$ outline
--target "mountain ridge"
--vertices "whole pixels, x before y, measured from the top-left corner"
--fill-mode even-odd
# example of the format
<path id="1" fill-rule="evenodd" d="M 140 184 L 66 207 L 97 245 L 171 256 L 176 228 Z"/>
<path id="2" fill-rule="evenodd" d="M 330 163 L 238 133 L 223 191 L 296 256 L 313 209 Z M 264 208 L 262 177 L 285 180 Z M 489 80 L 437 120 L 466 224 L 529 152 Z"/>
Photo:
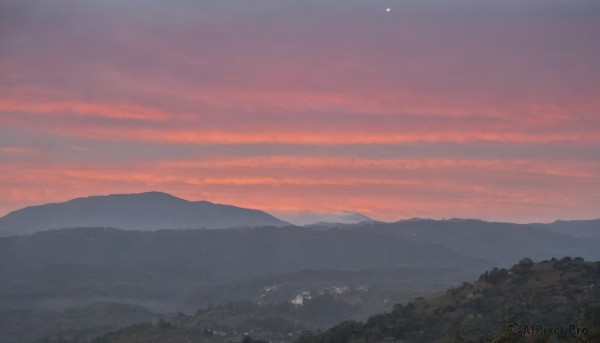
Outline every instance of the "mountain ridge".
<path id="1" fill-rule="evenodd" d="M 49 229 L 57 229 L 79 227 L 110 227 L 122 229 L 148 230 L 197 228 L 220 229 L 235 227 L 270 226 L 286 226 L 290 224 L 262 211 L 203 201 L 188 201 L 163 192 L 146 192 L 130 194 L 115 194 L 75 198 L 64 202 L 52 203 L 27 207 L 11 212 L 0 218 L 0 236 L 5 236 L 23 234 L 29 234 Z"/>

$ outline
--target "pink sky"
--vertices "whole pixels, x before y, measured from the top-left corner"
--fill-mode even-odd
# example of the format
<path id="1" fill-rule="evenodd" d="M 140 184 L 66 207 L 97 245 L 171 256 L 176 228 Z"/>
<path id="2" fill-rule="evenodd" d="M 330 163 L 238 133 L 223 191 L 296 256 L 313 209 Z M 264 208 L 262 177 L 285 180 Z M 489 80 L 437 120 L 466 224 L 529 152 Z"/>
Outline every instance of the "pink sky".
<path id="1" fill-rule="evenodd" d="M 191 200 L 206 200 L 265 210 L 283 217 L 290 211 L 338 212 L 357 211 L 383 221 L 414 217 L 465 217 L 518 222 L 600 217 L 600 44 L 600 3 L 589 0 L 562 1 L 548 0 L 485 2 L 472 0 L 368 1 L 349 0 L 163 1 L 64 0 L 45 2 L 6 0 L 0 6 L 0 215 L 25 206 L 97 194 L 163 191 Z"/>

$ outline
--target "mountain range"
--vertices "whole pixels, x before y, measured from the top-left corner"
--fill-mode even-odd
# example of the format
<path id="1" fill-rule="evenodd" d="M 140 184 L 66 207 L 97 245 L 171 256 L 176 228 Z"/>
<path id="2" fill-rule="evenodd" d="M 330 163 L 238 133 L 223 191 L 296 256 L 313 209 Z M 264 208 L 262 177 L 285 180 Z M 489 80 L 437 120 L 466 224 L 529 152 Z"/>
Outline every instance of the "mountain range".
<path id="1" fill-rule="evenodd" d="M 344 213 L 359 222 L 293 226 L 264 212 L 202 201 L 190 202 L 164 193 L 150 192 L 139 194 L 98 196 L 76 199 L 63 203 L 29 207 L 11 213 L 0 219 L 0 281 L 0 329 L 10 333 L 0 337 L 0 341 L 18 342 L 21 334 L 38 337 L 63 330 L 63 323 L 71 322 L 80 328 L 89 327 L 97 334 L 134 322 L 140 318 L 153 318 L 172 311 L 191 311 L 214 304 L 226 322 L 229 302 L 249 302 L 255 304 L 241 311 L 250 317 L 258 304 L 268 304 L 269 309 L 279 313 L 299 299 L 314 297 L 312 305 L 298 311 L 310 327 L 325 327 L 344 319 L 365 319 L 369 314 L 391 310 L 392 302 L 405 302 L 417 296 L 429 296 L 462 280 L 469 280 L 487 269 L 507 267 L 525 257 L 542 260 L 565 256 L 582 257 L 588 260 L 600 260 L 600 220 L 580 221 L 559 221 L 548 224 L 516 224 L 467 219 L 434 220 L 417 218 L 389 223 L 373 221 L 358 214 Z M 105 328 L 94 326 L 103 311 L 115 311 L 122 321 L 108 320 Z M 35 322 L 26 318 L 55 318 L 37 330 L 31 330 Z M 21 322 L 17 329 L 7 329 Z M 210 310 L 203 315 L 212 316 Z"/>
<path id="2" fill-rule="evenodd" d="M 534 226 L 544 229 L 559 233 L 566 234 L 572 236 L 583 238 L 600 239 L 600 219 L 593 220 L 574 220 L 568 221 L 562 220 L 558 220 L 552 223 L 546 224 L 531 224 Z"/>

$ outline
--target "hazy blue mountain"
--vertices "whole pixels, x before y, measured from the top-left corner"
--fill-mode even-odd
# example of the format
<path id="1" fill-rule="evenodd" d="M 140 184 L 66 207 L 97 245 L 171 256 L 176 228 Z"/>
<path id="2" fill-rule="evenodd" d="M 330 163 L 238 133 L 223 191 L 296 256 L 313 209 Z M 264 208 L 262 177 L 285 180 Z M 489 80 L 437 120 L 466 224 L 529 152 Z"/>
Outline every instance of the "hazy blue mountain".
<path id="1" fill-rule="evenodd" d="M 27 207 L 10 213 L 0 219 L 0 236 L 5 236 L 17 234 L 28 234 L 48 229 L 83 227 L 106 227 L 141 230 L 201 228 L 219 229 L 233 227 L 272 226 L 284 226 L 289 224 L 261 211 L 201 201 L 194 202 L 181 199 L 165 193 L 155 192 L 148 192 L 139 194 L 119 194 L 103 196 L 94 196 L 74 199 L 66 202 Z"/>
<path id="2" fill-rule="evenodd" d="M 556 232 L 571 236 L 577 237 L 588 238 L 600 239 L 600 218 L 595 220 L 576 220 L 568 221 L 558 220 L 552 223 L 546 224 L 531 224 L 534 226 Z"/>
<path id="3" fill-rule="evenodd" d="M 492 261 L 499 266 L 509 266 L 513 260 L 517 260 L 526 256 L 532 258 L 542 260 L 562 256 L 581 256 L 587 259 L 594 260 L 600 259 L 600 252 L 597 241 L 581 237 L 576 237 L 535 225 L 506 223 L 467 219 L 434 220 L 428 219 L 416 219 L 391 223 L 385 223 L 355 224 L 348 227 L 369 229 L 374 232 L 381 232 L 405 239 L 442 245 L 453 250 Z M 594 221 L 590 221 L 590 226 L 595 226 Z M 585 227 L 583 220 L 579 225 Z"/>
<path id="4" fill-rule="evenodd" d="M 289 222 L 293 224 L 302 226 L 307 225 L 319 225 L 342 224 L 349 224 L 365 222 L 373 222 L 374 220 L 363 214 L 357 212 L 345 211 L 341 212 L 321 213 L 301 211 L 302 212 L 288 212 L 279 215 Z"/>

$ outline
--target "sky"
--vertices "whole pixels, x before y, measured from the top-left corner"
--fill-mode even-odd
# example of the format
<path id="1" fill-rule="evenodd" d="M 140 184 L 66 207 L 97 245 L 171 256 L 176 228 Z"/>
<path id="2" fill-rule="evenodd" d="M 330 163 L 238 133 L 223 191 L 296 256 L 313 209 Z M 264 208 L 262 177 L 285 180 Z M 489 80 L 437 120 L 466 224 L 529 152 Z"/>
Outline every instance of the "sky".
<path id="1" fill-rule="evenodd" d="M 415 217 L 440 218 L 460 217 L 513 222 L 548 222 L 558 219 L 600 218 L 600 2 L 596 0 L 168 0 L 0 0 L 0 216 L 25 206 L 101 194 L 163 191 L 190 200 L 204 200 L 264 210 L 283 218 L 297 213 L 357 211 L 378 220 L 391 221 Z"/>

